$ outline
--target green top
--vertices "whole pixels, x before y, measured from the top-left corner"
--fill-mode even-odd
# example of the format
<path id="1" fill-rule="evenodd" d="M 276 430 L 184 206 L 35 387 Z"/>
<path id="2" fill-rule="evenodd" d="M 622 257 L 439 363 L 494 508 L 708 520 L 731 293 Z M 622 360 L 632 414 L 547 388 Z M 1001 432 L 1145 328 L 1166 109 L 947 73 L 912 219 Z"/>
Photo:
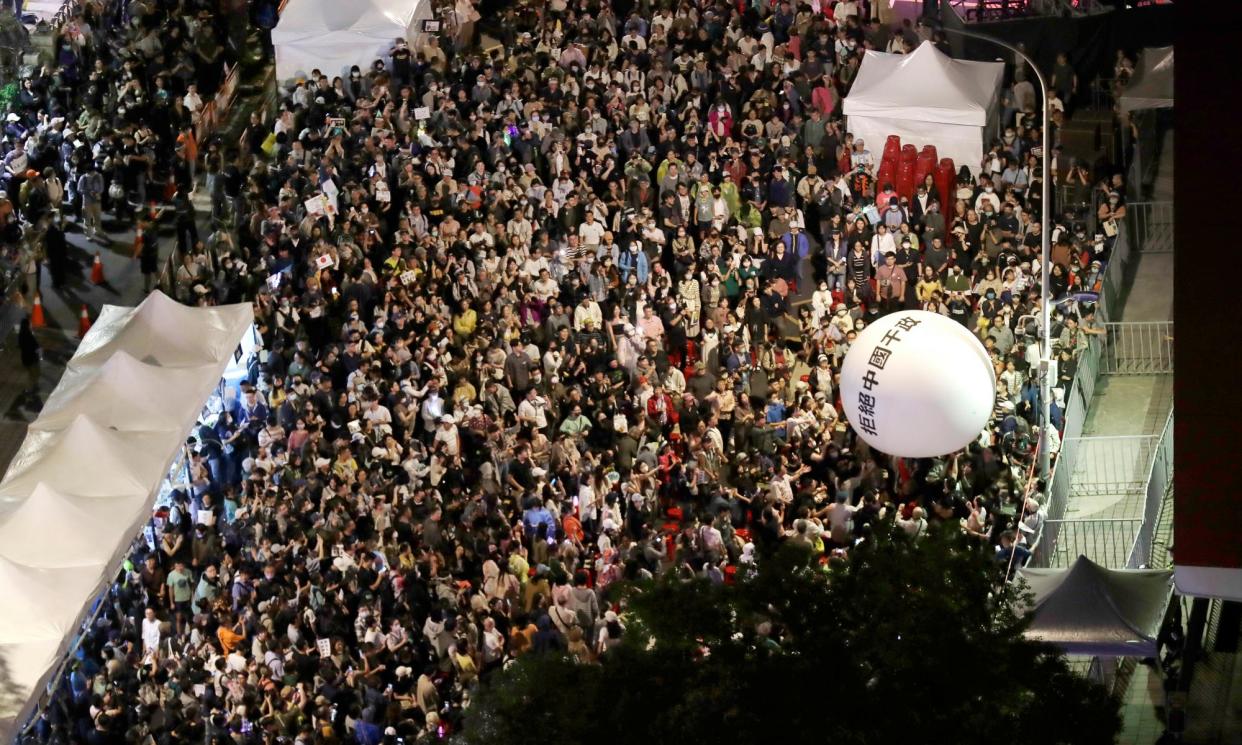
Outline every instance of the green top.
<path id="1" fill-rule="evenodd" d="M 191 576 L 188 572 L 180 571 L 175 569 L 168 574 L 165 584 L 171 588 L 173 601 L 179 603 L 188 602 L 192 599 L 193 589 L 191 583 Z"/>
<path id="2" fill-rule="evenodd" d="M 560 426 L 560 432 L 573 436 L 579 435 L 591 428 L 591 421 L 584 415 L 580 414 L 576 417 L 572 416 L 566 418 Z"/>

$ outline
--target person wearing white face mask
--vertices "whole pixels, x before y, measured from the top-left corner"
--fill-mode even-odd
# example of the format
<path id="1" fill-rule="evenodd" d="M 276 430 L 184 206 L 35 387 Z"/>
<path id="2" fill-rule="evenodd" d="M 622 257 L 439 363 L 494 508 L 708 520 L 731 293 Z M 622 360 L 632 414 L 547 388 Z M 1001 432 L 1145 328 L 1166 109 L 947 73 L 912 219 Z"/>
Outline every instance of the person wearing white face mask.
<path id="1" fill-rule="evenodd" d="M 1001 203 L 999 198 L 996 194 L 990 178 L 986 176 L 980 178 L 982 190 L 976 198 L 975 205 L 975 209 L 980 212 L 984 212 L 984 203 L 989 202 L 992 206 L 991 212 L 999 212 L 1001 207 Z"/>

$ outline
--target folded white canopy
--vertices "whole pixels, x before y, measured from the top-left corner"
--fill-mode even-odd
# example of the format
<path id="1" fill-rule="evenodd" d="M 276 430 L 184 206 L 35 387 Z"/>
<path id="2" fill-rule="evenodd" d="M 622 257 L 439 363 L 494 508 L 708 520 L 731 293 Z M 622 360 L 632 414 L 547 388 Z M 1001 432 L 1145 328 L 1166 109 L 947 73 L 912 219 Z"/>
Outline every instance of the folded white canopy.
<path id="1" fill-rule="evenodd" d="M 9 741 L 37 703 L 40 694 L 70 647 L 92 601 L 114 576 L 125 553 L 151 513 L 154 499 L 170 465 L 254 319 L 249 304 L 209 309 L 189 308 L 156 291 L 136 308 L 105 306 L 0 482 L 0 694 L 0 740 Z"/>

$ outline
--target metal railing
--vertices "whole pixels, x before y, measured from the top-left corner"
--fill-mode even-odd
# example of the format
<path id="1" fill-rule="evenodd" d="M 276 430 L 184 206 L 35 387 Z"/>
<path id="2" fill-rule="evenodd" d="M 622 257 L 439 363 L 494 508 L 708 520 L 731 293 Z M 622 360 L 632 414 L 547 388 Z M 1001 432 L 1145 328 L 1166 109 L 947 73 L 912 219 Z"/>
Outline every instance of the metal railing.
<path id="1" fill-rule="evenodd" d="M 1056 209 L 1058 214 L 1071 210 L 1081 215 L 1085 218 L 1091 210 L 1094 194 L 1090 188 L 1068 183 L 1063 183 L 1055 186 L 1056 192 Z"/>
<path id="2" fill-rule="evenodd" d="M 226 120 L 239 84 L 241 67 L 240 63 L 229 66 L 226 62 L 224 66 L 225 75 L 220 87 L 213 98 L 204 104 L 194 122 L 195 132 L 195 139 L 205 152 L 207 142 L 219 128 L 220 124 Z"/>
<path id="3" fill-rule="evenodd" d="M 1093 436 L 1064 439 L 1062 447 L 1070 446 L 1075 448 L 1077 454 L 1070 474 L 1071 484 L 1069 497 L 1119 498 L 1142 493 L 1148 478 L 1150 466 L 1159 442 L 1159 435 L 1142 435 L 1138 436 Z M 1114 516 L 1137 517 L 1129 514 L 1115 515 L 1116 511 L 1123 511 L 1124 507 L 1119 504 L 1113 506 Z"/>
<path id="4" fill-rule="evenodd" d="M 180 258 L 180 252 L 175 244 L 167 257 L 163 262 L 160 273 L 157 280 L 156 285 L 162 292 L 170 297 L 177 298 L 176 285 L 176 273 L 182 262 Z"/>
<path id="5" fill-rule="evenodd" d="M 1172 201 L 1154 201 L 1152 202 L 1135 202 L 1127 204 L 1125 221 L 1128 225 L 1131 236 L 1140 253 L 1168 253 L 1174 250 L 1174 227 L 1175 223 L 1173 205 Z"/>
<path id="6" fill-rule="evenodd" d="M 1109 375 L 1159 375 L 1174 373 L 1173 321 L 1159 322 L 1121 322 L 1105 324 L 1105 341 L 1099 361 L 1099 373 Z"/>
<path id="7" fill-rule="evenodd" d="M 225 64 L 225 76 L 215 96 L 205 103 L 194 123 L 195 127 L 195 138 L 204 152 L 209 139 L 217 133 L 228 119 L 241 82 L 242 63 L 240 61 L 232 66 Z M 278 16 L 283 13 L 288 0 L 282 0 L 277 11 Z M 274 67 L 270 74 L 274 75 Z"/>
<path id="8" fill-rule="evenodd" d="M 53 26 L 58 28 L 64 24 L 81 6 L 81 0 L 65 0 L 54 15 L 51 22 Z"/>
<path id="9" fill-rule="evenodd" d="M 1045 508 L 1047 517 L 1033 543 L 1032 566 L 1053 566 L 1057 557 L 1071 554 L 1073 544 L 1080 544 L 1089 530 L 1105 530 L 1104 526 L 1083 529 L 1081 520 L 1066 517 L 1072 497 L 1093 493 L 1099 497 L 1112 488 L 1114 494 L 1137 494 L 1148 488 L 1148 504 L 1130 514 L 1113 512 L 1100 520 L 1139 520 L 1138 530 L 1129 524 L 1129 542 L 1119 567 L 1150 554 L 1156 520 L 1159 516 L 1159 501 L 1151 508 L 1154 492 L 1162 480 L 1167 486 L 1172 472 L 1171 426 L 1166 425 L 1164 436 L 1140 438 L 1131 443 L 1107 442 L 1099 438 L 1081 436 L 1097 382 L 1104 369 L 1119 371 L 1138 369 L 1141 360 L 1148 370 L 1172 370 L 1171 340 L 1166 358 L 1155 352 L 1145 356 L 1134 353 L 1135 347 L 1122 324 L 1104 324 L 1114 328 L 1111 351 L 1109 334 L 1092 336 L 1078 359 L 1078 372 L 1067 392 L 1061 443 L 1047 486 Z M 1104 275 L 1097 308 L 1098 317 L 1106 323 L 1117 307 L 1129 264 L 1134 255 L 1134 222 L 1125 219 L 1120 226 Z M 1103 476 L 1087 479 L 1086 472 L 1092 466 L 1104 466 Z M 1114 525 L 1107 545 L 1111 554 L 1114 535 L 1126 535 Z M 1165 360 L 1161 365 L 1148 364 L 1143 360 Z M 1171 323 L 1161 338 L 1172 337 Z M 1117 345 L 1122 345 L 1119 359 Z M 1164 458 L 1159 467 L 1154 464 Z"/>
<path id="10" fill-rule="evenodd" d="M 1142 519 L 1138 509 L 1128 509 L 1131 498 L 1143 491 L 1150 455 L 1154 450 L 1156 437 L 1081 437 L 1089 399 L 1083 398 L 1081 388 L 1076 387 L 1066 410 L 1066 431 L 1048 489 L 1047 519 L 1043 524 L 1032 561 L 1032 565 L 1042 567 L 1065 566 L 1064 561 L 1071 561 L 1080 553 L 1085 553 L 1094 560 L 1107 566 L 1124 566 Z M 1099 518 L 1070 518 L 1066 516 L 1071 499 L 1096 498 L 1101 511 L 1109 513 Z M 1099 558 L 1081 549 L 1088 537 L 1102 538 Z M 1113 524 L 1119 520 L 1139 520 L 1137 524 Z M 1104 559 L 1117 560 L 1112 564 L 1105 564 Z"/>
<path id="11" fill-rule="evenodd" d="M 1090 84 L 1090 93 L 1093 109 L 1106 111 L 1112 109 L 1116 96 L 1116 88 L 1117 82 L 1115 78 L 1096 77 Z"/>
<path id="12" fill-rule="evenodd" d="M 1045 558 L 1049 567 L 1063 568 L 1071 565 L 1081 555 L 1104 567 L 1117 568 L 1126 566 L 1134 544 L 1134 540 L 1142 525 L 1142 518 L 1094 518 L 1081 519 L 1047 520 L 1045 526 L 1055 538 L 1048 547 Z"/>
<path id="13" fill-rule="evenodd" d="M 1088 339 L 1088 346 L 1077 358 L 1078 369 L 1074 380 L 1066 392 L 1061 445 L 1047 487 L 1045 508 L 1048 519 L 1035 541 L 1036 547 L 1032 563 L 1036 566 L 1048 566 L 1048 556 L 1056 542 L 1059 522 L 1064 518 L 1070 495 L 1070 482 L 1076 466 L 1078 445 L 1099 374 L 1099 359 L 1104 345 L 1098 336 Z M 1097 306 L 1097 313 L 1101 319 L 1107 320 L 1109 310 L 1116 302 L 1130 253 L 1125 226 L 1123 224 L 1115 242 L 1110 260 L 1104 271 L 1104 276 Z"/>
<path id="14" fill-rule="evenodd" d="M 1078 456 L 1077 440 L 1081 434 L 1086 417 L 1088 394 L 1084 397 L 1084 386 L 1078 384 L 1086 380 L 1080 367 L 1079 378 L 1067 394 L 1062 445 L 1058 453 L 1047 487 L 1047 497 L 1045 507 L 1047 517 L 1033 543 L 1034 547 L 1031 565 L 1038 567 L 1054 566 L 1051 558 L 1059 539 L 1059 533 L 1068 506 L 1071 480 Z"/>
<path id="15" fill-rule="evenodd" d="M 1171 411 L 1160 435 L 1132 437 L 1079 438 L 1065 442 L 1062 452 L 1072 455 L 1068 463 L 1063 459 L 1058 465 L 1068 498 L 1094 498 L 1114 501 L 1100 512 L 1109 513 L 1106 517 L 1063 518 L 1064 510 L 1045 521 L 1033 562 L 1036 566 L 1068 567 L 1080 554 L 1107 568 L 1139 568 L 1151 565 L 1156 527 L 1173 472 L 1173 415 Z M 1140 495 L 1144 497 L 1141 503 L 1133 498 Z"/>
<path id="16" fill-rule="evenodd" d="M 1139 568 L 1152 566 L 1155 536 L 1165 498 L 1172 483 L 1174 448 L 1173 434 L 1174 430 L 1174 413 L 1170 411 L 1154 452 L 1145 486 L 1146 498 L 1144 506 L 1143 522 L 1135 536 L 1133 544 L 1125 566 L 1129 568 Z"/>

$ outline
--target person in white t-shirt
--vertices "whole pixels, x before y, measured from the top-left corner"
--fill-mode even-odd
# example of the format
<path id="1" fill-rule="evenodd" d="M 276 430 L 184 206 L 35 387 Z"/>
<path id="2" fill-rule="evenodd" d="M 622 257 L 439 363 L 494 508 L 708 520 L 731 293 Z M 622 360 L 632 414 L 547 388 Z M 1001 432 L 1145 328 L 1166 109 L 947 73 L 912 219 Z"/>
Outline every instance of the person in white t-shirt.
<path id="1" fill-rule="evenodd" d="M 158 648 L 161 640 L 161 623 L 157 617 L 154 608 L 148 607 L 145 612 L 141 627 L 141 632 L 144 654 L 154 654 L 158 652 Z"/>
<path id="2" fill-rule="evenodd" d="M 531 388 L 524 399 L 519 405 L 517 411 L 518 420 L 521 422 L 540 430 L 546 429 L 548 425 L 546 412 L 547 406 L 547 401 L 537 393 L 536 388 Z"/>
<path id="3" fill-rule="evenodd" d="M 439 426 L 434 435 L 434 443 L 442 446 L 446 455 L 453 457 L 460 455 L 461 449 L 461 440 L 460 435 L 452 417 L 445 415 L 440 417 Z"/>
<path id="4" fill-rule="evenodd" d="M 602 240 L 606 230 L 605 226 L 601 223 L 596 221 L 594 213 L 589 210 L 585 216 L 585 222 L 580 225 L 578 231 L 578 236 L 583 247 L 591 249 L 592 254 L 597 249 Z"/>
<path id="5" fill-rule="evenodd" d="M 196 120 L 203 106 L 203 102 L 198 92 L 196 84 L 191 84 L 187 86 L 187 91 L 183 99 L 183 106 L 190 112 L 192 119 Z"/>
<path id="6" fill-rule="evenodd" d="M 381 403 L 380 399 L 377 397 L 372 399 L 369 406 L 362 416 L 366 420 L 370 422 L 374 425 L 386 424 L 391 425 L 392 419 L 391 413 L 389 409 Z"/>
<path id="7" fill-rule="evenodd" d="M 852 515 L 856 511 L 856 507 L 848 502 L 848 495 L 844 492 L 839 492 L 836 497 L 836 502 L 827 509 L 832 541 L 839 546 L 844 546 L 848 545 L 852 531 Z"/>

